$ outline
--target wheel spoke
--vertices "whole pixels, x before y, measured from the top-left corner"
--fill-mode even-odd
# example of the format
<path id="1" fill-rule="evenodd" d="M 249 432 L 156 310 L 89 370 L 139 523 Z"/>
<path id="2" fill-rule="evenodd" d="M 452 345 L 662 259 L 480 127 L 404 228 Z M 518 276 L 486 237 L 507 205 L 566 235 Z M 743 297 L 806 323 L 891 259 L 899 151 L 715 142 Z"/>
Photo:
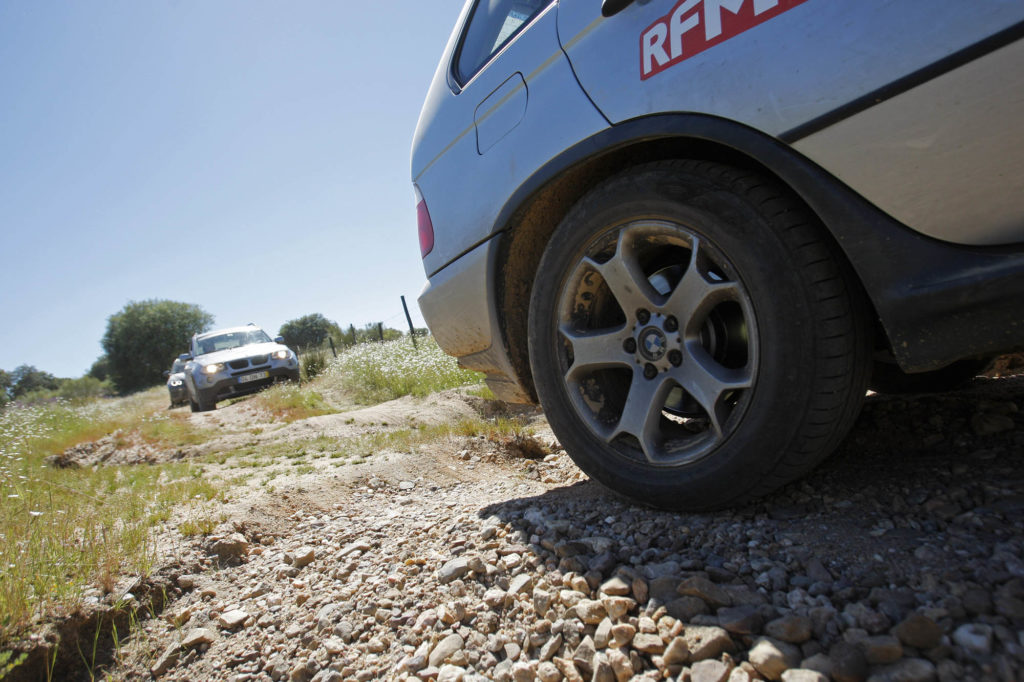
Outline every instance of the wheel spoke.
<path id="1" fill-rule="evenodd" d="M 615 255 L 609 260 L 603 263 L 599 263 L 589 258 L 583 260 L 600 274 L 611 291 L 619 305 L 630 319 L 638 308 L 652 308 L 660 305 L 662 298 L 650 283 L 640 267 L 631 241 L 628 236 L 629 230 L 623 230 L 619 235 Z"/>
<path id="2" fill-rule="evenodd" d="M 634 371 L 629 393 L 621 416 L 611 435 L 611 440 L 623 434 L 630 434 L 637 438 L 648 461 L 657 462 L 661 441 L 660 421 L 666 400 L 675 383 L 666 375 L 650 380 L 646 379 L 641 371 Z"/>
<path id="3" fill-rule="evenodd" d="M 697 342 L 685 344 L 685 358 L 681 366 L 673 370 L 670 374 L 682 387 L 707 413 L 712 431 L 720 438 L 723 434 L 722 425 L 723 417 L 719 414 L 720 399 L 724 393 L 750 388 L 753 384 L 752 372 L 746 367 L 734 369 L 724 367 L 713 359 Z"/>
<path id="4" fill-rule="evenodd" d="M 624 332 L 622 328 L 611 331 L 601 331 L 594 333 L 582 333 L 573 329 L 568 325 L 562 324 L 561 334 L 572 343 L 573 355 L 573 363 L 566 373 L 565 378 L 569 381 L 578 379 L 581 372 L 614 367 L 630 367 L 630 357 L 623 349 Z"/>
<path id="5" fill-rule="evenodd" d="M 737 283 L 729 281 L 723 282 L 708 281 L 700 270 L 698 263 L 698 254 L 701 247 L 699 239 L 693 236 L 690 261 L 684 275 L 669 296 L 665 308 L 680 319 L 689 321 L 687 332 L 696 331 L 700 327 L 706 314 L 716 305 L 723 301 L 740 299 L 740 291 Z"/>

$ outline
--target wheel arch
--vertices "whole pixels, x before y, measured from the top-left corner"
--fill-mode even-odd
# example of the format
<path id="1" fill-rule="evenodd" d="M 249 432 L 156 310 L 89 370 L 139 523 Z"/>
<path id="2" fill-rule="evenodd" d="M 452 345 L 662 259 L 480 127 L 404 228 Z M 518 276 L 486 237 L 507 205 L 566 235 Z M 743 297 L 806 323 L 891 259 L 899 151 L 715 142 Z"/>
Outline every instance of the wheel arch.
<path id="1" fill-rule="evenodd" d="M 639 118 L 613 126 L 552 159 L 517 190 L 502 211 L 498 223 L 502 236 L 496 257 L 493 283 L 502 339 L 521 386 L 536 401 L 536 394 L 530 369 L 527 339 L 528 306 L 522 304 L 530 299 L 534 277 L 543 252 L 553 232 L 569 210 L 589 189 L 610 176 L 647 162 L 687 158 L 718 162 L 753 171 L 787 186 L 806 205 L 805 197 L 777 172 L 779 165 L 810 164 L 784 143 L 737 123 L 705 115 L 687 114 L 669 114 Z M 822 171 L 808 176 L 809 184 L 823 186 L 804 189 L 813 193 L 826 191 L 825 184 L 834 180 Z M 809 209 L 828 225 L 821 215 L 808 204 Z"/>
<path id="2" fill-rule="evenodd" d="M 495 233 L 502 232 L 495 263 L 493 285 L 503 343 L 525 393 L 537 399 L 529 367 L 526 330 L 527 306 L 535 270 L 549 237 L 569 208 L 596 182 L 636 164 L 673 158 L 691 158 L 723 163 L 758 172 L 788 188 L 826 228 L 839 247 L 873 308 L 880 348 L 887 345 L 900 368 L 909 374 L 936 370 L 964 358 L 975 358 L 1024 349 L 1024 263 L 1024 244 L 989 247 L 967 246 L 937 240 L 914 231 L 886 214 L 815 163 L 788 146 L 798 138 L 788 135 L 785 142 L 739 123 L 701 114 L 678 113 L 647 116 L 616 124 L 553 158 L 515 191 L 495 222 Z"/>

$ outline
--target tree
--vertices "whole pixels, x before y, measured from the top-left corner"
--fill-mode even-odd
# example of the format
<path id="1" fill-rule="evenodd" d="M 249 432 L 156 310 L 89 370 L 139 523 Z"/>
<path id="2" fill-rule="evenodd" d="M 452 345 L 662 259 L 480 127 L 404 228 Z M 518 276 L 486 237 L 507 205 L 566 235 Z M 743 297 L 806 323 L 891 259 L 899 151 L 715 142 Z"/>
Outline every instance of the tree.
<path id="1" fill-rule="evenodd" d="M 20 365 L 10 374 L 11 386 L 10 391 L 12 398 L 17 399 L 31 392 L 41 390 L 56 390 L 60 385 L 61 381 L 51 374 L 30 365 Z"/>
<path id="2" fill-rule="evenodd" d="M 320 313 L 306 315 L 296 319 L 287 321 L 281 326 L 279 333 L 284 339 L 286 345 L 294 349 L 301 349 L 321 346 L 330 337 L 338 338 L 342 334 L 336 323 L 327 319 Z"/>
<path id="3" fill-rule="evenodd" d="M 11 389 L 13 385 L 13 379 L 12 374 L 4 370 L 0 369 L 0 406 L 4 405 L 11 400 Z"/>
<path id="4" fill-rule="evenodd" d="M 209 329 L 215 318 L 198 305 L 165 300 L 130 301 L 121 311 L 109 317 L 106 332 L 101 342 L 107 357 L 110 379 L 118 392 L 125 393 L 147 387 L 162 382 L 162 372 L 169 368 L 174 358 L 186 350 L 192 335 Z"/>
<path id="5" fill-rule="evenodd" d="M 109 359 L 107 355 L 100 355 L 92 365 L 86 375 L 87 376 L 93 377 L 101 381 L 105 381 L 109 378 L 110 372 Z"/>

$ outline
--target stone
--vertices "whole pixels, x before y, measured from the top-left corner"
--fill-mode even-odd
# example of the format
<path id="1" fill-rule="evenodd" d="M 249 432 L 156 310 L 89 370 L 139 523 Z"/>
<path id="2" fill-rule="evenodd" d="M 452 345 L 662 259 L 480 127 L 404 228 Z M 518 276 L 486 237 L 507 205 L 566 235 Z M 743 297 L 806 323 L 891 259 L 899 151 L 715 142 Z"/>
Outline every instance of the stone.
<path id="1" fill-rule="evenodd" d="M 482 597 L 483 602 L 490 608 L 499 608 L 504 605 L 506 597 L 506 592 L 496 587 L 487 590 Z"/>
<path id="2" fill-rule="evenodd" d="M 441 567 L 437 573 L 437 579 L 439 583 L 446 584 L 463 577 L 469 573 L 469 560 L 463 557 L 459 557 L 448 562 Z"/>
<path id="3" fill-rule="evenodd" d="M 631 586 L 626 581 L 619 577 L 615 576 L 601 584 L 599 588 L 600 593 L 607 596 L 629 596 L 631 593 Z"/>
<path id="4" fill-rule="evenodd" d="M 629 657 L 619 649 L 611 649 L 606 652 L 606 657 L 618 682 L 626 682 L 632 678 L 634 671 Z"/>
<path id="5" fill-rule="evenodd" d="M 607 648 L 611 640 L 611 632 L 614 624 L 612 622 L 609 618 L 604 618 L 598 625 L 593 636 L 595 646 L 598 650 Z"/>
<path id="6" fill-rule="evenodd" d="M 602 602 L 597 600 L 582 599 L 575 607 L 577 617 L 585 623 L 591 625 L 595 625 L 608 616 L 608 614 Z"/>
<path id="7" fill-rule="evenodd" d="M 539 661 L 549 661 L 561 648 L 563 644 L 563 637 L 561 634 L 557 634 L 548 640 L 541 648 L 538 654 Z"/>
<path id="8" fill-rule="evenodd" d="M 684 596 L 669 601 L 666 605 L 667 612 L 678 620 L 685 622 L 692 621 L 696 616 L 708 613 L 709 609 L 708 604 L 698 597 L 690 596 Z"/>
<path id="9" fill-rule="evenodd" d="M 832 664 L 832 677 L 835 682 L 863 682 L 867 676 L 868 664 L 861 649 L 854 645 L 846 642 L 838 642 L 829 649 L 829 658 Z"/>
<path id="10" fill-rule="evenodd" d="M 656 634 L 639 633 L 634 636 L 632 643 L 632 647 L 637 650 L 647 654 L 661 654 L 664 650 L 664 644 L 660 636 Z"/>
<path id="11" fill-rule="evenodd" d="M 451 664 L 445 664 L 438 669 L 437 682 L 462 682 L 466 673 L 465 669 Z"/>
<path id="12" fill-rule="evenodd" d="M 759 634 L 763 627 L 763 619 L 758 608 L 750 604 L 719 608 L 716 614 L 719 625 L 730 633 L 744 635 Z"/>
<path id="13" fill-rule="evenodd" d="M 663 654 L 663 660 L 667 665 L 686 664 L 690 659 L 690 651 L 685 639 L 682 637 L 675 637 L 670 641 Z"/>
<path id="14" fill-rule="evenodd" d="M 212 643 L 216 638 L 216 633 L 206 628 L 194 628 L 186 633 L 182 640 L 181 645 L 182 649 L 190 650 L 198 647 L 204 644 Z"/>
<path id="15" fill-rule="evenodd" d="M 832 677 L 833 664 L 830 658 L 826 655 L 822 653 L 817 653 L 810 657 L 803 660 L 799 665 L 799 669 L 808 670 L 819 672 L 827 678 Z"/>
<path id="16" fill-rule="evenodd" d="M 811 638 L 812 632 L 810 619 L 799 615 L 789 614 L 765 624 L 764 632 L 768 637 L 793 644 L 800 644 Z"/>
<path id="17" fill-rule="evenodd" d="M 767 679 L 772 680 L 780 680 L 783 672 L 789 669 L 798 667 L 801 660 L 800 650 L 792 644 L 768 638 L 760 638 L 748 653 L 748 659 L 757 671 Z"/>
<path id="18" fill-rule="evenodd" d="M 514 577 L 510 582 L 508 593 L 514 595 L 525 594 L 533 590 L 533 578 L 528 574 L 524 573 Z"/>
<path id="19" fill-rule="evenodd" d="M 167 646 L 150 669 L 150 671 L 154 678 L 161 676 L 174 667 L 178 662 L 181 650 L 178 644 L 174 643 Z"/>
<path id="20" fill-rule="evenodd" d="M 733 668 L 720 660 L 705 660 L 695 663 L 690 669 L 690 682 L 727 682 Z"/>
<path id="21" fill-rule="evenodd" d="M 934 682 L 937 678 L 937 672 L 934 664 L 925 659 L 917 658 L 906 658 L 890 665 L 879 668 L 868 678 L 868 682 Z"/>
<path id="22" fill-rule="evenodd" d="M 633 599 L 626 597 L 604 597 L 601 601 L 609 618 L 615 621 L 625 618 L 629 612 L 633 610 L 637 604 Z"/>
<path id="23" fill-rule="evenodd" d="M 733 651 L 734 644 L 726 631 L 720 627 L 710 626 L 699 626 L 691 625 L 686 626 L 682 635 L 690 652 L 690 661 L 698 661 L 713 658 L 717 658 L 724 652 Z"/>
<path id="24" fill-rule="evenodd" d="M 920 613 L 913 613 L 896 626 L 892 632 L 903 644 L 917 649 L 926 650 L 934 648 L 940 644 L 944 633 L 943 628 L 930 618 Z"/>
<path id="25" fill-rule="evenodd" d="M 903 655 L 903 648 L 898 639 L 891 635 L 878 635 L 865 638 L 858 643 L 861 648 L 869 665 L 883 665 L 892 663 L 900 659 Z"/>
<path id="26" fill-rule="evenodd" d="M 218 618 L 218 623 L 222 629 L 233 630 L 242 626 L 249 617 L 249 615 L 246 611 L 239 609 L 235 609 L 221 614 Z"/>
<path id="27" fill-rule="evenodd" d="M 538 682 L 559 682 L 562 680 L 563 676 L 555 664 L 549 661 L 542 661 L 537 667 L 536 675 Z"/>
<path id="28" fill-rule="evenodd" d="M 433 667 L 439 667 L 450 657 L 456 652 L 462 650 L 465 643 L 463 638 L 459 635 L 454 633 L 439 641 L 431 651 L 428 657 L 428 666 Z"/>
<path id="29" fill-rule="evenodd" d="M 545 590 L 537 588 L 534 588 L 533 593 L 533 603 L 536 614 L 541 617 L 545 616 L 550 608 L 554 600 L 553 594 Z"/>
<path id="30" fill-rule="evenodd" d="M 568 682 L 584 682 L 584 679 L 572 660 L 555 657 L 552 661 Z"/>
<path id="31" fill-rule="evenodd" d="M 176 582 L 181 589 L 186 590 L 191 590 L 199 583 L 199 576 L 188 574 L 178 576 Z"/>
<path id="32" fill-rule="evenodd" d="M 828 676 L 818 671 L 814 670 L 799 668 L 783 671 L 781 678 L 781 682 L 829 682 Z"/>
<path id="33" fill-rule="evenodd" d="M 574 652 L 572 660 L 575 665 L 583 676 L 589 678 L 594 673 L 593 663 L 596 651 L 592 638 L 588 636 L 583 639 Z"/>
<path id="34" fill-rule="evenodd" d="M 677 591 L 680 595 L 696 597 L 702 600 L 712 609 L 731 605 L 731 599 L 728 592 L 706 578 L 699 576 L 695 576 L 685 580 L 678 585 Z"/>
<path id="35" fill-rule="evenodd" d="M 601 654 L 596 654 L 594 661 L 594 671 L 590 682 L 617 682 L 617 678 L 614 671 L 606 657 Z"/>
<path id="36" fill-rule="evenodd" d="M 315 551 L 313 547 L 304 546 L 285 554 L 285 561 L 295 567 L 300 568 L 304 567 L 312 562 L 315 557 Z"/>
<path id="37" fill-rule="evenodd" d="M 972 654 L 991 654 L 992 644 L 993 630 L 991 626 L 980 624 L 963 624 L 954 631 L 952 638 L 955 643 L 965 649 Z"/>
<path id="38" fill-rule="evenodd" d="M 611 630 L 611 639 L 609 646 L 616 648 L 628 646 L 631 642 L 636 633 L 636 627 L 628 623 L 621 623 L 613 626 Z"/>
<path id="39" fill-rule="evenodd" d="M 245 556 L 247 552 L 249 544 L 244 535 L 237 533 L 233 533 L 227 537 L 216 540 L 210 548 L 211 553 L 215 555 L 221 562 L 225 562 Z"/>
<path id="40" fill-rule="evenodd" d="M 372 549 L 372 545 L 367 539 L 357 539 L 342 549 L 337 555 L 338 558 L 344 558 L 356 552 L 366 552 Z"/>

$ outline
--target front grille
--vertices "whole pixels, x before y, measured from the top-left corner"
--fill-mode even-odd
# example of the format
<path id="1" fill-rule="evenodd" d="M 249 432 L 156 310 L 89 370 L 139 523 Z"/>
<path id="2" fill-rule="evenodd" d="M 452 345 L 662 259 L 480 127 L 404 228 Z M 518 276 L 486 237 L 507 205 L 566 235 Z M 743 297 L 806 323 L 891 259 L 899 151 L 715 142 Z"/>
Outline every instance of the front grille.
<path id="1" fill-rule="evenodd" d="M 229 367 L 235 370 L 246 369 L 249 365 L 249 359 L 240 359 L 238 360 L 233 360 L 228 362 Z"/>
<path id="2" fill-rule="evenodd" d="M 263 364 L 267 362 L 269 357 L 268 355 L 258 355 L 256 356 L 251 356 L 249 359 L 251 363 L 254 367 Z"/>

